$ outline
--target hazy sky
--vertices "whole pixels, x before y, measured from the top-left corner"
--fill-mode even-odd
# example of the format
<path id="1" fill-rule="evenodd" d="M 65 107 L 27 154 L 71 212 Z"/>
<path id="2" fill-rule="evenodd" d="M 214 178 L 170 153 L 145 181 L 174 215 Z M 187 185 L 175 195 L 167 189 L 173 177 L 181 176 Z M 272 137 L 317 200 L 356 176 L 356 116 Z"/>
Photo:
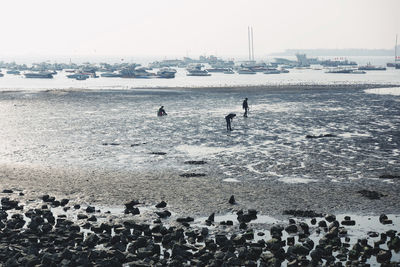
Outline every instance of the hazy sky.
<path id="1" fill-rule="evenodd" d="M 110 0 L 2 0 L 0 8 L 0 56 L 25 55 L 69 55 L 74 56 L 83 55 L 146 56 L 150 55 L 157 56 L 174 57 L 208 55 L 212 54 L 223 57 L 246 56 L 248 51 L 247 27 L 252 25 L 254 34 L 254 48 L 256 58 L 291 48 L 301 49 L 316 48 L 383 48 L 390 49 L 394 47 L 396 33 L 400 33 L 400 0 L 243 0 Z"/>

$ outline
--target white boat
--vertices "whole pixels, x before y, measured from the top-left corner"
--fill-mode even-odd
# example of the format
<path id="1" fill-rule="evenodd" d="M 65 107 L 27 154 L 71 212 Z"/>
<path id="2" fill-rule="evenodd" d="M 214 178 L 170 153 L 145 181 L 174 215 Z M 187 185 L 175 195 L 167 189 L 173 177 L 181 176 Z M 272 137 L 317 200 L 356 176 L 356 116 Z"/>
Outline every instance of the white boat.
<path id="1" fill-rule="evenodd" d="M 242 68 L 237 71 L 239 74 L 256 74 L 256 72 L 249 68 Z"/>
<path id="2" fill-rule="evenodd" d="M 187 72 L 187 76 L 211 76 L 211 75 L 208 71 L 201 68 L 201 65 L 197 65 L 192 67 L 191 67 L 187 69 L 188 73 Z"/>
<path id="3" fill-rule="evenodd" d="M 277 69 L 268 69 L 263 72 L 265 74 L 280 74 L 281 72 Z"/>

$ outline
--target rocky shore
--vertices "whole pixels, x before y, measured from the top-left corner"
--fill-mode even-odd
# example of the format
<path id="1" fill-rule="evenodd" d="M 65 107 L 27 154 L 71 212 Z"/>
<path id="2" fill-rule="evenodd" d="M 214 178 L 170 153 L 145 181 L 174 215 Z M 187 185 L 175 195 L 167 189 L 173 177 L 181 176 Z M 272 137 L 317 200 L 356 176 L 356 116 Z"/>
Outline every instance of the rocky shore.
<path id="1" fill-rule="evenodd" d="M 248 266 L 372 266 L 400 266 L 400 235 L 397 231 L 400 221 L 398 216 L 381 214 L 380 216 L 368 218 L 377 230 L 364 233 L 355 231 L 364 227 L 350 216 L 338 216 L 331 214 L 324 214 L 309 210 L 288 210 L 284 212 L 287 217 L 281 221 L 267 221 L 256 209 L 236 210 L 228 219 L 223 220 L 213 213 L 206 218 L 197 218 L 171 213 L 167 202 L 162 201 L 151 207 L 145 206 L 137 200 L 132 200 L 111 211 L 88 205 L 81 205 L 75 201 L 66 198 L 60 199 L 50 195 L 43 195 L 39 198 L 30 198 L 27 192 L 2 189 L 0 217 L 0 263 L 4 266 Z M 235 197 L 231 196 L 226 204 L 236 207 Z"/>

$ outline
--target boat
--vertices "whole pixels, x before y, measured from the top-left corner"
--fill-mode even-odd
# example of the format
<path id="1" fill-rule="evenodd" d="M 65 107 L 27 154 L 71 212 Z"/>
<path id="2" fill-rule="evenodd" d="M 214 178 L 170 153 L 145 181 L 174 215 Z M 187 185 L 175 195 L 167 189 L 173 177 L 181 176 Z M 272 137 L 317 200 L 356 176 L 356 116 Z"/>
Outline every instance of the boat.
<path id="1" fill-rule="evenodd" d="M 338 67 L 340 68 L 331 68 L 327 71 L 324 73 L 343 74 L 351 74 L 356 70 L 349 68 L 342 68 Z"/>
<path id="2" fill-rule="evenodd" d="M 108 72 L 100 74 L 101 77 L 113 78 L 116 77 L 122 77 L 122 74 L 111 72 Z"/>
<path id="3" fill-rule="evenodd" d="M 235 72 L 231 69 L 228 69 L 222 73 L 226 74 L 234 74 Z"/>
<path id="4" fill-rule="evenodd" d="M 187 72 L 187 76 L 211 76 L 211 75 L 207 70 L 201 69 L 201 65 L 197 65 L 192 67 L 191 67 L 187 69 L 188 73 Z"/>
<path id="5" fill-rule="evenodd" d="M 89 75 L 81 73 L 76 73 L 68 75 L 65 77 L 72 79 L 83 80 L 87 80 L 85 79 L 89 78 Z"/>
<path id="6" fill-rule="evenodd" d="M 257 73 L 250 68 L 240 68 L 237 72 L 240 74 L 255 74 Z"/>
<path id="7" fill-rule="evenodd" d="M 289 70 L 285 69 L 286 68 L 281 68 L 280 71 L 280 73 L 289 73 Z"/>
<path id="8" fill-rule="evenodd" d="M 228 71 L 228 68 L 225 68 L 216 67 L 212 68 L 207 68 L 206 70 L 209 72 L 219 72 L 224 73 L 222 72 Z"/>
<path id="9" fill-rule="evenodd" d="M 20 71 L 16 70 L 9 70 L 5 73 L 10 74 L 19 75 L 20 73 Z"/>
<path id="10" fill-rule="evenodd" d="M 358 70 L 366 70 L 370 71 L 379 70 L 386 70 L 386 67 L 378 66 L 371 65 L 371 63 L 366 64 L 368 65 L 360 66 L 359 65 Z"/>
<path id="11" fill-rule="evenodd" d="M 268 69 L 263 72 L 265 74 L 280 74 L 281 72 L 277 69 Z"/>
<path id="12" fill-rule="evenodd" d="M 49 79 L 53 78 L 53 74 L 48 72 L 31 72 L 29 73 L 24 73 L 24 76 L 27 78 L 34 78 Z"/>
<path id="13" fill-rule="evenodd" d="M 84 74 L 80 74 L 76 76 L 75 79 L 78 80 L 85 80 L 89 78 L 89 76 Z"/>
<path id="14" fill-rule="evenodd" d="M 353 69 L 351 73 L 352 74 L 366 74 L 366 71 L 360 70 L 355 70 Z"/>
<path id="15" fill-rule="evenodd" d="M 175 76 L 176 70 L 171 68 L 161 68 L 157 73 L 158 78 L 167 78 L 165 79 L 175 78 Z"/>

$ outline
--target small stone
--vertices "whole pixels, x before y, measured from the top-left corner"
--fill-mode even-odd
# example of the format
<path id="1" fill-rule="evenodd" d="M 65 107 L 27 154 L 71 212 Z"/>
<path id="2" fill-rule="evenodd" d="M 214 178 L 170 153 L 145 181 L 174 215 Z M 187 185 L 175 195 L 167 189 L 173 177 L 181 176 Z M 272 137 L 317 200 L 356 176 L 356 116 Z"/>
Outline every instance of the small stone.
<path id="1" fill-rule="evenodd" d="M 229 204 L 233 204 L 232 205 L 236 204 L 235 198 L 234 195 L 232 195 L 229 200 Z"/>

